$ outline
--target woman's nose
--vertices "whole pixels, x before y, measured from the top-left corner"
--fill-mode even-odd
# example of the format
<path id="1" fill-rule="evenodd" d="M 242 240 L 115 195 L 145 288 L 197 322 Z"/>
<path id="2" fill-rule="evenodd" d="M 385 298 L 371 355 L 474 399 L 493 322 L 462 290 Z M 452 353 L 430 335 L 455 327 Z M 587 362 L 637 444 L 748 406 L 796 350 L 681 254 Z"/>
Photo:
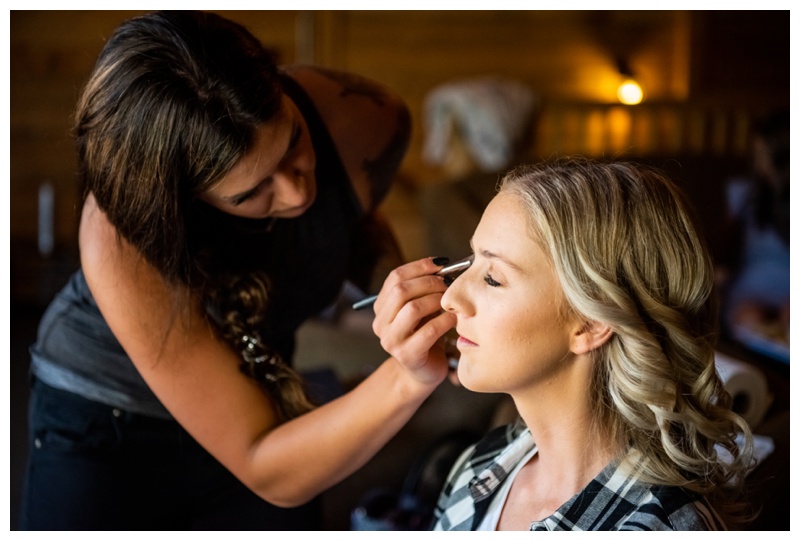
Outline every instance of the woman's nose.
<path id="1" fill-rule="evenodd" d="M 477 276 L 480 276 L 476 272 L 474 267 L 470 267 L 459 275 L 447 288 L 442 297 L 441 305 L 443 310 L 454 313 L 459 316 L 471 316 L 475 314 L 475 309 L 474 305 L 470 299 L 473 292 L 472 287 Z"/>
<path id="2" fill-rule="evenodd" d="M 453 281 L 443 295 L 441 301 L 442 308 L 446 311 L 456 313 L 460 312 L 463 306 L 463 293 L 462 286 L 464 278 L 464 273 Z"/>
<path id="3" fill-rule="evenodd" d="M 448 288 L 443 295 L 441 301 L 441 306 L 443 310 L 450 312 L 454 312 L 454 306 L 452 302 L 452 297 L 451 290 L 452 289 Z"/>
<path id="4" fill-rule="evenodd" d="M 306 197 L 305 180 L 302 174 L 298 171 L 287 171 L 275 175 L 275 183 L 276 199 L 280 206 L 284 208 L 291 208 L 304 205 Z"/>

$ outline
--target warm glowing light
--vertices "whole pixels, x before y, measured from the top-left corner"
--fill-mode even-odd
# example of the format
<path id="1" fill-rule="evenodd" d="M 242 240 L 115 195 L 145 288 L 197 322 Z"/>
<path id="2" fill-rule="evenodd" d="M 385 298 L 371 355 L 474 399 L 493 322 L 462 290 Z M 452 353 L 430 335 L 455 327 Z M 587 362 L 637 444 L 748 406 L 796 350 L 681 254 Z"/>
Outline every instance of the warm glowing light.
<path id="1" fill-rule="evenodd" d="M 643 92 L 641 87 L 634 79 L 625 79 L 618 88 L 617 95 L 620 102 L 627 105 L 635 105 L 640 103 L 643 99 Z"/>

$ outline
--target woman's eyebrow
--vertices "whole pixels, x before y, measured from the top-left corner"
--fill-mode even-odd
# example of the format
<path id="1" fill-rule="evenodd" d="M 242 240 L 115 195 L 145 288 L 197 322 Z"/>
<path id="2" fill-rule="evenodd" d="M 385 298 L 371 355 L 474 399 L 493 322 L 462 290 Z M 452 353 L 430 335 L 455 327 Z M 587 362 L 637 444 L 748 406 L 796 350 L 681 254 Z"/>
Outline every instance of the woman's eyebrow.
<path id="1" fill-rule="evenodd" d="M 477 252 L 483 257 L 490 260 L 498 260 L 502 262 L 512 268 L 520 272 L 523 270 L 517 265 L 505 257 L 499 254 L 493 252 L 487 249 L 482 249 Z M 470 241 L 470 246 L 473 252 L 475 251 L 472 239 Z"/>
<path id="2" fill-rule="evenodd" d="M 503 256 L 484 249 L 480 251 L 481 255 L 488 259 L 493 260 L 498 260 L 502 262 L 508 266 L 516 270 L 521 272 L 522 270 L 519 266 L 512 262 L 510 260 Z"/>

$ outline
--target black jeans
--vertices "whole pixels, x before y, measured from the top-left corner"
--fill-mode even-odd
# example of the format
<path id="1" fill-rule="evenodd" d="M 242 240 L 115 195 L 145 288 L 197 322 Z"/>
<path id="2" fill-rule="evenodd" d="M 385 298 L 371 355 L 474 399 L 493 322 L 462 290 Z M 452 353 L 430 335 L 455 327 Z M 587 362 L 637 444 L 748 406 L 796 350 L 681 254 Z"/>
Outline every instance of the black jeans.
<path id="1" fill-rule="evenodd" d="M 46 385 L 34 379 L 29 408 L 29 455 L 22 496 L 20 528 L 26 530 L 321 530 L 322 514 L 319 498 L 304 506 L 291 509 L 278 508 L 258 498 L 209 454 L 175 422 L 156 419 L 119 410 Z"/>

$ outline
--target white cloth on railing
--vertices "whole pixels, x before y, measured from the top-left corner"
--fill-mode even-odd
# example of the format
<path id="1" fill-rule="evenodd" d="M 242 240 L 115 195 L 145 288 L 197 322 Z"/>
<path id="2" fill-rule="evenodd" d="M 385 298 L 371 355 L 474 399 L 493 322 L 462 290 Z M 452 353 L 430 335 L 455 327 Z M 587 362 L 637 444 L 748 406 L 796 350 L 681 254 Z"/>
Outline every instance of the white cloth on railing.
<path id="1" fill-rule="evenodd" d="M 426 135 L 423 151 L 423 158 L 430 163 L 440 165 L 444 163 L 454 134 L 454 129 L 458 131 L 476 165 L 485 171 L 497 171 L 508 167 L 513 159 L 516 145 L 524 134 L 537 101 L 533 92 L 526 86 L 518 82 L 494 77 L 485 77 L 444 84 L 434 89 L 426 98 L 424 108 Z"/>

